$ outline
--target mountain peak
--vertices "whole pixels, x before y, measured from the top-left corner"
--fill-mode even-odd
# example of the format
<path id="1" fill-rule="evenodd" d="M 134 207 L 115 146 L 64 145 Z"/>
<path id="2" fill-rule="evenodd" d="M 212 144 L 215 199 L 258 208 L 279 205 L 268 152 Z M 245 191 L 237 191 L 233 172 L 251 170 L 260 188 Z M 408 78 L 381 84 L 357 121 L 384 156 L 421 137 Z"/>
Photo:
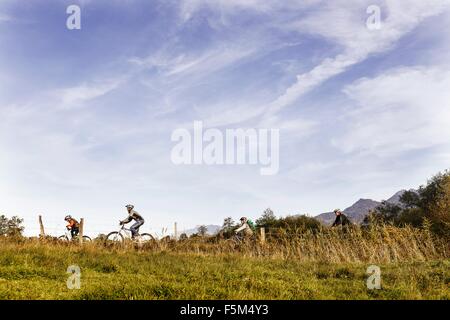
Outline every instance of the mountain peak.
<path id="1" fill-rule="evenodd" d="M 394 194 L 393 196 L 386 200 L 386 202 L 396 205 L 400 205 L 401 204 L 400 199 L 403 195 L 404 193 L 410 191 L 408 192 L 413 192 L 417 193 L 417 190 L 413 189 L 411 189 L 407 190 L 403 189 Z"/>
<path id="2" fill-rule="evenodd" d="M 369 212 L 379 206 L 381 203 L 377 201 L 371 200 L 373 199 L 359 199 L 359 200 L 349 207 L 344 210 L 344 213 L 350 218 L 352 222 L 357 223 L 361 223 Z"/>
<path id="3" fill-rule="evenodd" d="M 375 200 L 369 199 L 361 198 L 353 204 L 353 206 L 357 204 L 365 203 L 369 202 L 373 202 Z"/>

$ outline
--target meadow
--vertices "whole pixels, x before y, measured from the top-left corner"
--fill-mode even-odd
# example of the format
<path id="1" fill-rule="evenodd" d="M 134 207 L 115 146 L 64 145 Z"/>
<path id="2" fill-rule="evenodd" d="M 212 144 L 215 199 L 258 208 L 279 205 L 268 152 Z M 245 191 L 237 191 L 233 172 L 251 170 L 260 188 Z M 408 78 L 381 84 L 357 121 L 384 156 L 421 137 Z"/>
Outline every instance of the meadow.
<path id="1" fill-rule="evenodd" d="M 199 238 L 180 241 L 157 241 L 138 247 L 130 243 L 124 246 L 106 246 L 101 242 L 86 243 L 82 245 L 37 239 L 0 239 L 0 299 L 450 299 L 450 250 L 448 241 L 434 236 L 426 230 L 385 226 L 368 230 L 356 228 L 346 232 L 331 230 L 316 233 L 310 232 L 292 232 L 268 238 L 265 243 L 253 242 L 237 245 L 229 241 L 212 238 Z M 368 289 L 366 282 L 369 276 L 366 272 L 369 265 L 378 265 L 381 270 L 381 289 Z M 72 265 L 80 266 L 80 289 L 68 289 L 67 282 L 70 275 L 66 269 Z"/>

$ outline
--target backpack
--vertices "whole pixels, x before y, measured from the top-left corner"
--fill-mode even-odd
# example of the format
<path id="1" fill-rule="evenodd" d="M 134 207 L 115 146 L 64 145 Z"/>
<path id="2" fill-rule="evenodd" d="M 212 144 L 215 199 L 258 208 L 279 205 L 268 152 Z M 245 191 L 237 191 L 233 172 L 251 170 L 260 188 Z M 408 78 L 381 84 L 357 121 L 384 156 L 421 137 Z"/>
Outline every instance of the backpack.
<path id="1" fill-rule="evenodd" d="M 256 231 L 256 226 L 252 220 L 247 220 L 247 224 L 249 225 L 252 230 L 252 231 Z"/>

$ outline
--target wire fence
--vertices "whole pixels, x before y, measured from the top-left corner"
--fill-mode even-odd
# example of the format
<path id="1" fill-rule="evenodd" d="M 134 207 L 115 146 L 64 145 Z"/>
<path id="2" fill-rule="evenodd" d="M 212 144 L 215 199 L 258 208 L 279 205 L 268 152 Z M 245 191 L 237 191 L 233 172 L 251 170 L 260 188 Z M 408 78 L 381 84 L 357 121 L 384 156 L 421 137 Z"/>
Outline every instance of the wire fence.
<path id="1" fill-rule="evenodd" d="M 116 223 L 112 221 L 107 221 L 93 218 L 89 219 L 84 218 L 84 222 L 83 231 L 84 235 L 88 235 L 94 238 L 100 235 L 105 235 L 113 231 L 118 231 L 120 228 L 118 219 Z M 45 235 L 57 237 L 65 234 L 67 224 L 63 219 L 59 219 L 52 217 L 46 217 L 42 214 L 42 219 Z M 140 229 L 140 233 L 150 233 L 156 238 L 162 238 L 168 236 L 173 237 L 175 232 L 174 225 L 171 226 L 161 225 L 144 224 Z M 25 225 L 24 235 L 30 237 L 39 236 L 41 232 L 38 220 L 38 216 L 37 215 L 34 223 L 28 218 Z M 178 235 L 186 229 L 178 229 Z M 103 225 L 101 228 L 98 226 Z"/>

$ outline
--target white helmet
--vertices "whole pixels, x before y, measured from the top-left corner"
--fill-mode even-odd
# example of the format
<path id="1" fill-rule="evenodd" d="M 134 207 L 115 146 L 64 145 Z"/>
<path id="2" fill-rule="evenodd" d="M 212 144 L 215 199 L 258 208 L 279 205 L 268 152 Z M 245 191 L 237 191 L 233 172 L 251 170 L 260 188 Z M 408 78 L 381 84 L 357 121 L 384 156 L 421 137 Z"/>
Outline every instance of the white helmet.
<path id="1" fill-rule="evenodd" d="M 72 219 L 71 215 L 67 215 L 64 219 L 65 220 L 67 220 Z"/>
<path id="2" fill-rule="evenodd" d="M 241 217 L 240 220 L 242 223 L 246 223 L 248 219 L 245 217 Z"/>
<path id="3" fill-rule="evenodd" d="M 127 209 L 133 209 L 134 207 L 134 205 L 128 204 L 125 206 Z"/>

